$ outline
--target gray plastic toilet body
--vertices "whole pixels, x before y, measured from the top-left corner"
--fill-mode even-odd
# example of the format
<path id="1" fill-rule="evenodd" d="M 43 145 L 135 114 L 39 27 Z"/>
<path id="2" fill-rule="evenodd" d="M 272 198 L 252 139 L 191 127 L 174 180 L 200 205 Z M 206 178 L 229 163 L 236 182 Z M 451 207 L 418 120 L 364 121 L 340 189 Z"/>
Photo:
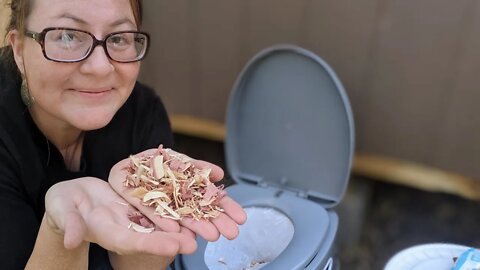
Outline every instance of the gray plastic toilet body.
<path id="1" fill-rule="evenodd" d="M 354 150 L 354 130 L 353 117 L 347 95 L 340 81 L 329 65 L 313 53 L 293 45 L 279 45 L 267 49 L 257 54 L 246 66 L 237 80 L 228 106 L 227 119 L 226 157 L 228 171 L 237 185 L 251 185 L 260 188 L 275 189 L 294 194 L 300 199 L 313 201 L 325 208 L 328 213 L 329 220 L 325 222 L 327 232 L 315 255 L 309 263 L 290 270 L 313 269 L 323 269 L 331 256 L 334 241 L 338 226 L 338 219 L 332 208 L 341 201 L 348 183 Z M 203 239 L 199 239 L 198 251 L 194 255 L 180 256 L 176 259 L 177 270 L 208 270 L 203 259 L 206 243 Z M 283 269 L 276 262 L 284 258 L 268 263 L 262 270 Z"/>
<path id="2" fill-rule="evenodd" d="M 334 270 L 339 269 L 339 264 L 335 254 L 335 242 L 338 225 L 338 215 L 333 211 L 329 211 L 329 226 L 321 248 L 305 267 L 299 267 L 287 270 Z M 188 255 L 188 259 L 186 262 L 184 255 L 178 256 L 175 260 L 175 270 L 209 270 L 204 261 L 204 252 L 208 243 L 208 242 L 201 238 L 198 238 L 198 250 L 203 252 L 197 252 L 191 255 Z M 280 261 L 273 261 L 261 269 L 264 270 L 286 270 Z M 326 264 L 331 263 L 331 266 Z M 171 270 L 169 267 L 167 270 Z"/>

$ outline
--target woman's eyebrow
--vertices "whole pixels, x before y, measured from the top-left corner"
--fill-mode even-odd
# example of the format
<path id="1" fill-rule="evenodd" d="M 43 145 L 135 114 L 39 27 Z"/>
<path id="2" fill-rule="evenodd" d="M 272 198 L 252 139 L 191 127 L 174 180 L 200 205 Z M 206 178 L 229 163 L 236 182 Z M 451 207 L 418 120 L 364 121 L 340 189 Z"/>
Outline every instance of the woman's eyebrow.
<path id="1" fill-rule="evenodd" d="M 87 24 L 87 21 L 84 20 L 69 13 L 63 13 L 55 17 L 55 19 L 69 19 L 76 22 L 80 24 Z"/>
<path id="2" fill-rule="evenodd" d="M 111 27 L 120 26 L 118 25 L 126 24 L 130 24 L 130 25 L 135 27 L 136 24 L 128 18 L 121 18 L 123 19 L 119 19 L 110 24 Z"/>
<path id="3" fill-rule="evenodd" d="M 57 16 L 55 17 L 58 19 L 69 19 L 83 25 L 85 25 L 89 24 L 88 21 L 87 21 L 72 14 L 68 13 L 64 13 Z M 134 22 L 128 18 L 125 17 L 117 20 L 109 24 L 110 27 L 115 27 L 124 24 L 129 24 L 134 27 L 137 25 Z"/>

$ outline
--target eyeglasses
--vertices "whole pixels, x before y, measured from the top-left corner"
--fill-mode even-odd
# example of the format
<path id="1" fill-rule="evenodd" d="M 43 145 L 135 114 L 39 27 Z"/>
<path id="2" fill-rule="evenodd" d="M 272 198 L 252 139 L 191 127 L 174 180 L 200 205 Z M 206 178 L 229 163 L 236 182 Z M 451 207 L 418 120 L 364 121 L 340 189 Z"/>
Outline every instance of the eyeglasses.
<path id="1" fill-rule="evenodd" d="M 68 28 L 46 28 L 40 33 L 26 30 L 25 35 L 37 41 L 41 46 L 45 58 L 52 61 L 69 63 L 82 61 L 91 55 L 96 46 L 101 45 L 104 49 L 105 53 L 109 59 L 122 63 L 128 63 L 142 60 L 146 54 L 149 43 L 149 34 L 136 31 L 121 31 L 111 33 L 105 36 L 103 40 L 99 40 L 92 34 L 88 32 L 80 30 Z"/>

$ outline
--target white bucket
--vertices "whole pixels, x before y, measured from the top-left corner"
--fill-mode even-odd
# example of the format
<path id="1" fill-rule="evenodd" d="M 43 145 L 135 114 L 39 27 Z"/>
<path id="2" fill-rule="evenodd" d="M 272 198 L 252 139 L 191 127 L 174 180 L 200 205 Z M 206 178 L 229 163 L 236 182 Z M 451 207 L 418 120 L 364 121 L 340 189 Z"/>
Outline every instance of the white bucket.
<path id="1" fill-rule="evenodd" d="M 387 263 L 384 270 L 428 270 L 432 269 L 437 270 L 451 270 L 454 265 L 454 258 L 459 256 L 464 252 L 469 249 L 469 247 L 460 245 L 441 243 L 434 243 L 432 244 L 426 244 L 414 246 L 401 251 L 392 257 Z"/>

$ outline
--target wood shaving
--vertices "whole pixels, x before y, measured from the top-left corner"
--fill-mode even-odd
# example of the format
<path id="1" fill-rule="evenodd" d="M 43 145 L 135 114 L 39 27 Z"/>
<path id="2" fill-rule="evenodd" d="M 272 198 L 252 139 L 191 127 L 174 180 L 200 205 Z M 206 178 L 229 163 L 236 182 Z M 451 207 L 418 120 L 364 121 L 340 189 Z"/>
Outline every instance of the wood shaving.
<path id="1" fill-rule="evenodd" d="M 269 262 L 263 261 L 258 261 L 260 262 L 252 261 L 249 266 L 248 265 L 245 269 L 244 267 L 243 270 L 249 270 L 254 268 L 260 265 L 266 264 Z"/>
<path id="2" fill-rule="evenodd" d="M 185 217 L 190 217 L 196 220 L 216 218 L 220 213 L 224 211 L 219 205 L 219 200 L 227 194 L 223 189 L 223 185 L 217 187 L 210 180 L 211 168 L 196 168 L 192 162 L 192 159 L 182 154 L 176 152 L 168 148 L 163 148 L 162 144 L 153 155 L 135 156 L 130 156 L 130 163 L 126 169 L 128 173 L 124 182 L 124 186 L 132 188 L 131 195 L 140 199 L 144 205 L 155 208 L 155 214 L 165 218 L 179 220 Z"/>
<path id="3" fill-rule="evenodd" d="M 128 226 L 129 229 L 132 229 L 137 232 L 146 233 L 150 233 L 154 231 L 155 229 L 155 224 L 152 222 L 145 216 L 140 212 L 138 211 L 130 210 L 128 214 L 127 215 L 128 219 L 131 221 L 129 225 Z"/>
<path id="4" fill-rule="evenodd" d="M 131 222 L 128 227 L 130 229 L 132 229 L 137 232 L 145 233 L 149 233 L 153 232 L 155 228 L 147 228 L 132 222 Z"/>

